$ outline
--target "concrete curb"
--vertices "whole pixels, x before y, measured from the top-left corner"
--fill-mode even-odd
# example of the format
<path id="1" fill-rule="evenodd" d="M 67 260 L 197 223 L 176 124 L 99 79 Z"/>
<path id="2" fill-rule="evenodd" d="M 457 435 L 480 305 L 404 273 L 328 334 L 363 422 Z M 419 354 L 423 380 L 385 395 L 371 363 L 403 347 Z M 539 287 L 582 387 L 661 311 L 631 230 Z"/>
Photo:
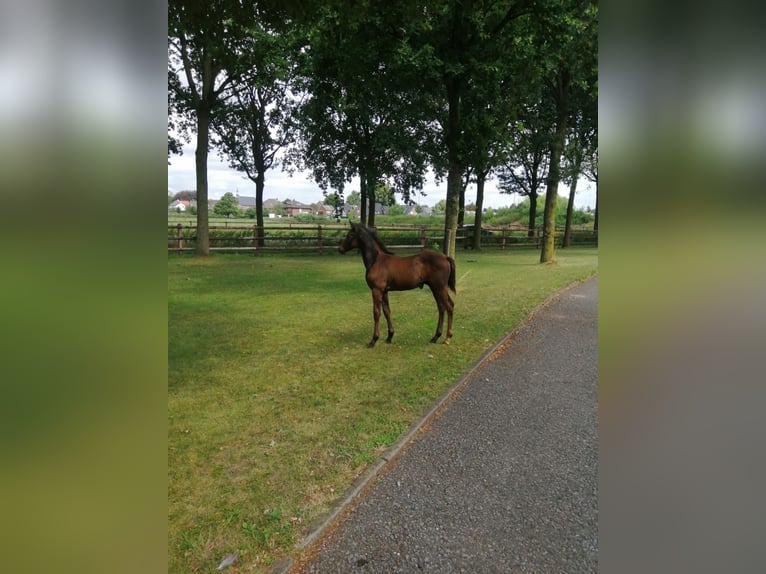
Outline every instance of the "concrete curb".
<path id="1" fill-rule="evenodd" d="M 554 300 L 560 297 L 574 287 L 592 279 L 596 273 L 566 286 L 550 294 L 540 303 L 511 331 L 505 335 L 481 357 L 446 391 L 435 401 L 433 405 L 421 418 L 411 425 L 407 432 L 395 443 L 384 452 L 381 456 L 363 475 L 358 478 L 329 512 L 315 520 L 309 527 L 309 532 L 294 546 L 299 550 L 305 550 L 321 538 L 324 533 L 328 532 L 340 515 L 354 507 L 359 495 L 411 444 L 419 433 L 428 427 L 463 389 L 475 373 L 502 351 L 520 331 Z M 293 558 L 289 557 L 275 564 L 270 574 L 287 574 L 293 564 Z"/>

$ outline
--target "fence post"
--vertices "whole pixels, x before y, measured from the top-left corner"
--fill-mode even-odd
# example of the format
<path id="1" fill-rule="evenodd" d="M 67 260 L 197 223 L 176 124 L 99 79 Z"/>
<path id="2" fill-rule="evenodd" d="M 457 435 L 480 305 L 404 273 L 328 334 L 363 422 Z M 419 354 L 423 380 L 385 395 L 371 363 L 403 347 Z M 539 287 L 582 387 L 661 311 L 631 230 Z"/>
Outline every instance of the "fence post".
<path id="1" fill-rule="evenodd" d="M 183 243 L 182 224 L 178 222 L 177 227 L 177 246 L 179 254 L 183 254 Z"/>
<path id="2" fill-rule="evenodd" d="M 254 256 L 258 256 L 258 228 L 257 224 L 253 226 L 253 238 Z"/>
<path id="3" fill-rule="evenodd" d="M 323 244 L 322 239 L 322 227 L 320 223 L 318 226 L 317 224 L 318 234 L 318 246 L 319 254 L 321 257 L 322 253 Z"/>
<path id="4" fill-rule="evenodd" d="M 507 226 L 503 226 L 502 231 L 502 249 L 504 250 L 506 247 L 506 238 Z"/>
<path id="5" fill-rule="evenodd" d="M 421 234 L 420 232 L 421 238 L 421 249 L 425 249 L 426 247 L 426 230 L 424 226 L 421 226 Z"/>

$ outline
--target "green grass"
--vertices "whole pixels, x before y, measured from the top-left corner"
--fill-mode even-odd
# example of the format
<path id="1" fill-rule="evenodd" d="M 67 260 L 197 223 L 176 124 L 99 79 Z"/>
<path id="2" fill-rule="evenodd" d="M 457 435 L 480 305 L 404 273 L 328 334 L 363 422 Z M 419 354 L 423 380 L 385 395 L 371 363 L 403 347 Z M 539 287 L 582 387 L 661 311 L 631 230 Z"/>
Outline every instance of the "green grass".
<path id="1" fill-rule="evenodd" d="M 335 499 L 501 336 L 509 331 L 552 291 L 596 272 L 598 252 L 591 247 L 557 251 L 557 265 L 539 265 L 537 251 L 458 253 L 455 331 L 451 345 L 428 344 L 436 325 L 436 307 L 428 289 L 390 294 L 396 336 L 390 346 L 381 341 L 373 350 L 365 348 L 372 332 L 371 298 L 359 255 L 221 255 L 205 258 L 169 255 L 168 336 L 169 486 L 169 573 L 212 571 L 226 554 L 238 552 L 237 571 L 263 572 L 287 553 L 312 520 L 329 509 Z"/>

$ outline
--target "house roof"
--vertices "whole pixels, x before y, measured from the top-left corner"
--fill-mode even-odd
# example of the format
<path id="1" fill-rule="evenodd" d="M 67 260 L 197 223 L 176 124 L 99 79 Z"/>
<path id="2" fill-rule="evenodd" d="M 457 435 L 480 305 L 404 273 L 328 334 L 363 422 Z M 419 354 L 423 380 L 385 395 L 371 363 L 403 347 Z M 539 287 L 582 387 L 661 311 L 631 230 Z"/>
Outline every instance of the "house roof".
<path id="1" fill-rule="evenodd" d="M 256 197 L 237 196 L 238 204 L 242 207 L 256 207 Z"/>

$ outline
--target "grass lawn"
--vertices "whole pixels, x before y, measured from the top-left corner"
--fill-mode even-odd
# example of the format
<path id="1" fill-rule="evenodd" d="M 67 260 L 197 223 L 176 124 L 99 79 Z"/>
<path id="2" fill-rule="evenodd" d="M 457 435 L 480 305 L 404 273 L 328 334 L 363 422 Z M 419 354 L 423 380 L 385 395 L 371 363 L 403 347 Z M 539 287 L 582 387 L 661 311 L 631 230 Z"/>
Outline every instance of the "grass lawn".
<path id="1" fill-rule="evenodd" d="M 239 558 L 229 572 L 264 572 L 286 554 L 311 521 L 327 510 L 346 488 L 497 340 L 515 326 L 552 291 L 597 272 L 597 251 L 593 247 L 557 250 L 557 265 L 538 265 L 538 251 L 458 252 L 454 334 L 450 345 L 428 343 L 436 328 L 436 306 L 428 289 L 390 293 L 391 310 L 396 334 L 391 345 L 385 344 L 385 320 L 381 318 L 383 336 L 374 349 L 365 348 L 372 334 L 372 305 L 359 253 L 315 255 L 218 255 L 203 259 L 172 254 L 168 256 L 168 436 L 168 572 L 212 572 L 225 555 L 237 551 Z"/>

